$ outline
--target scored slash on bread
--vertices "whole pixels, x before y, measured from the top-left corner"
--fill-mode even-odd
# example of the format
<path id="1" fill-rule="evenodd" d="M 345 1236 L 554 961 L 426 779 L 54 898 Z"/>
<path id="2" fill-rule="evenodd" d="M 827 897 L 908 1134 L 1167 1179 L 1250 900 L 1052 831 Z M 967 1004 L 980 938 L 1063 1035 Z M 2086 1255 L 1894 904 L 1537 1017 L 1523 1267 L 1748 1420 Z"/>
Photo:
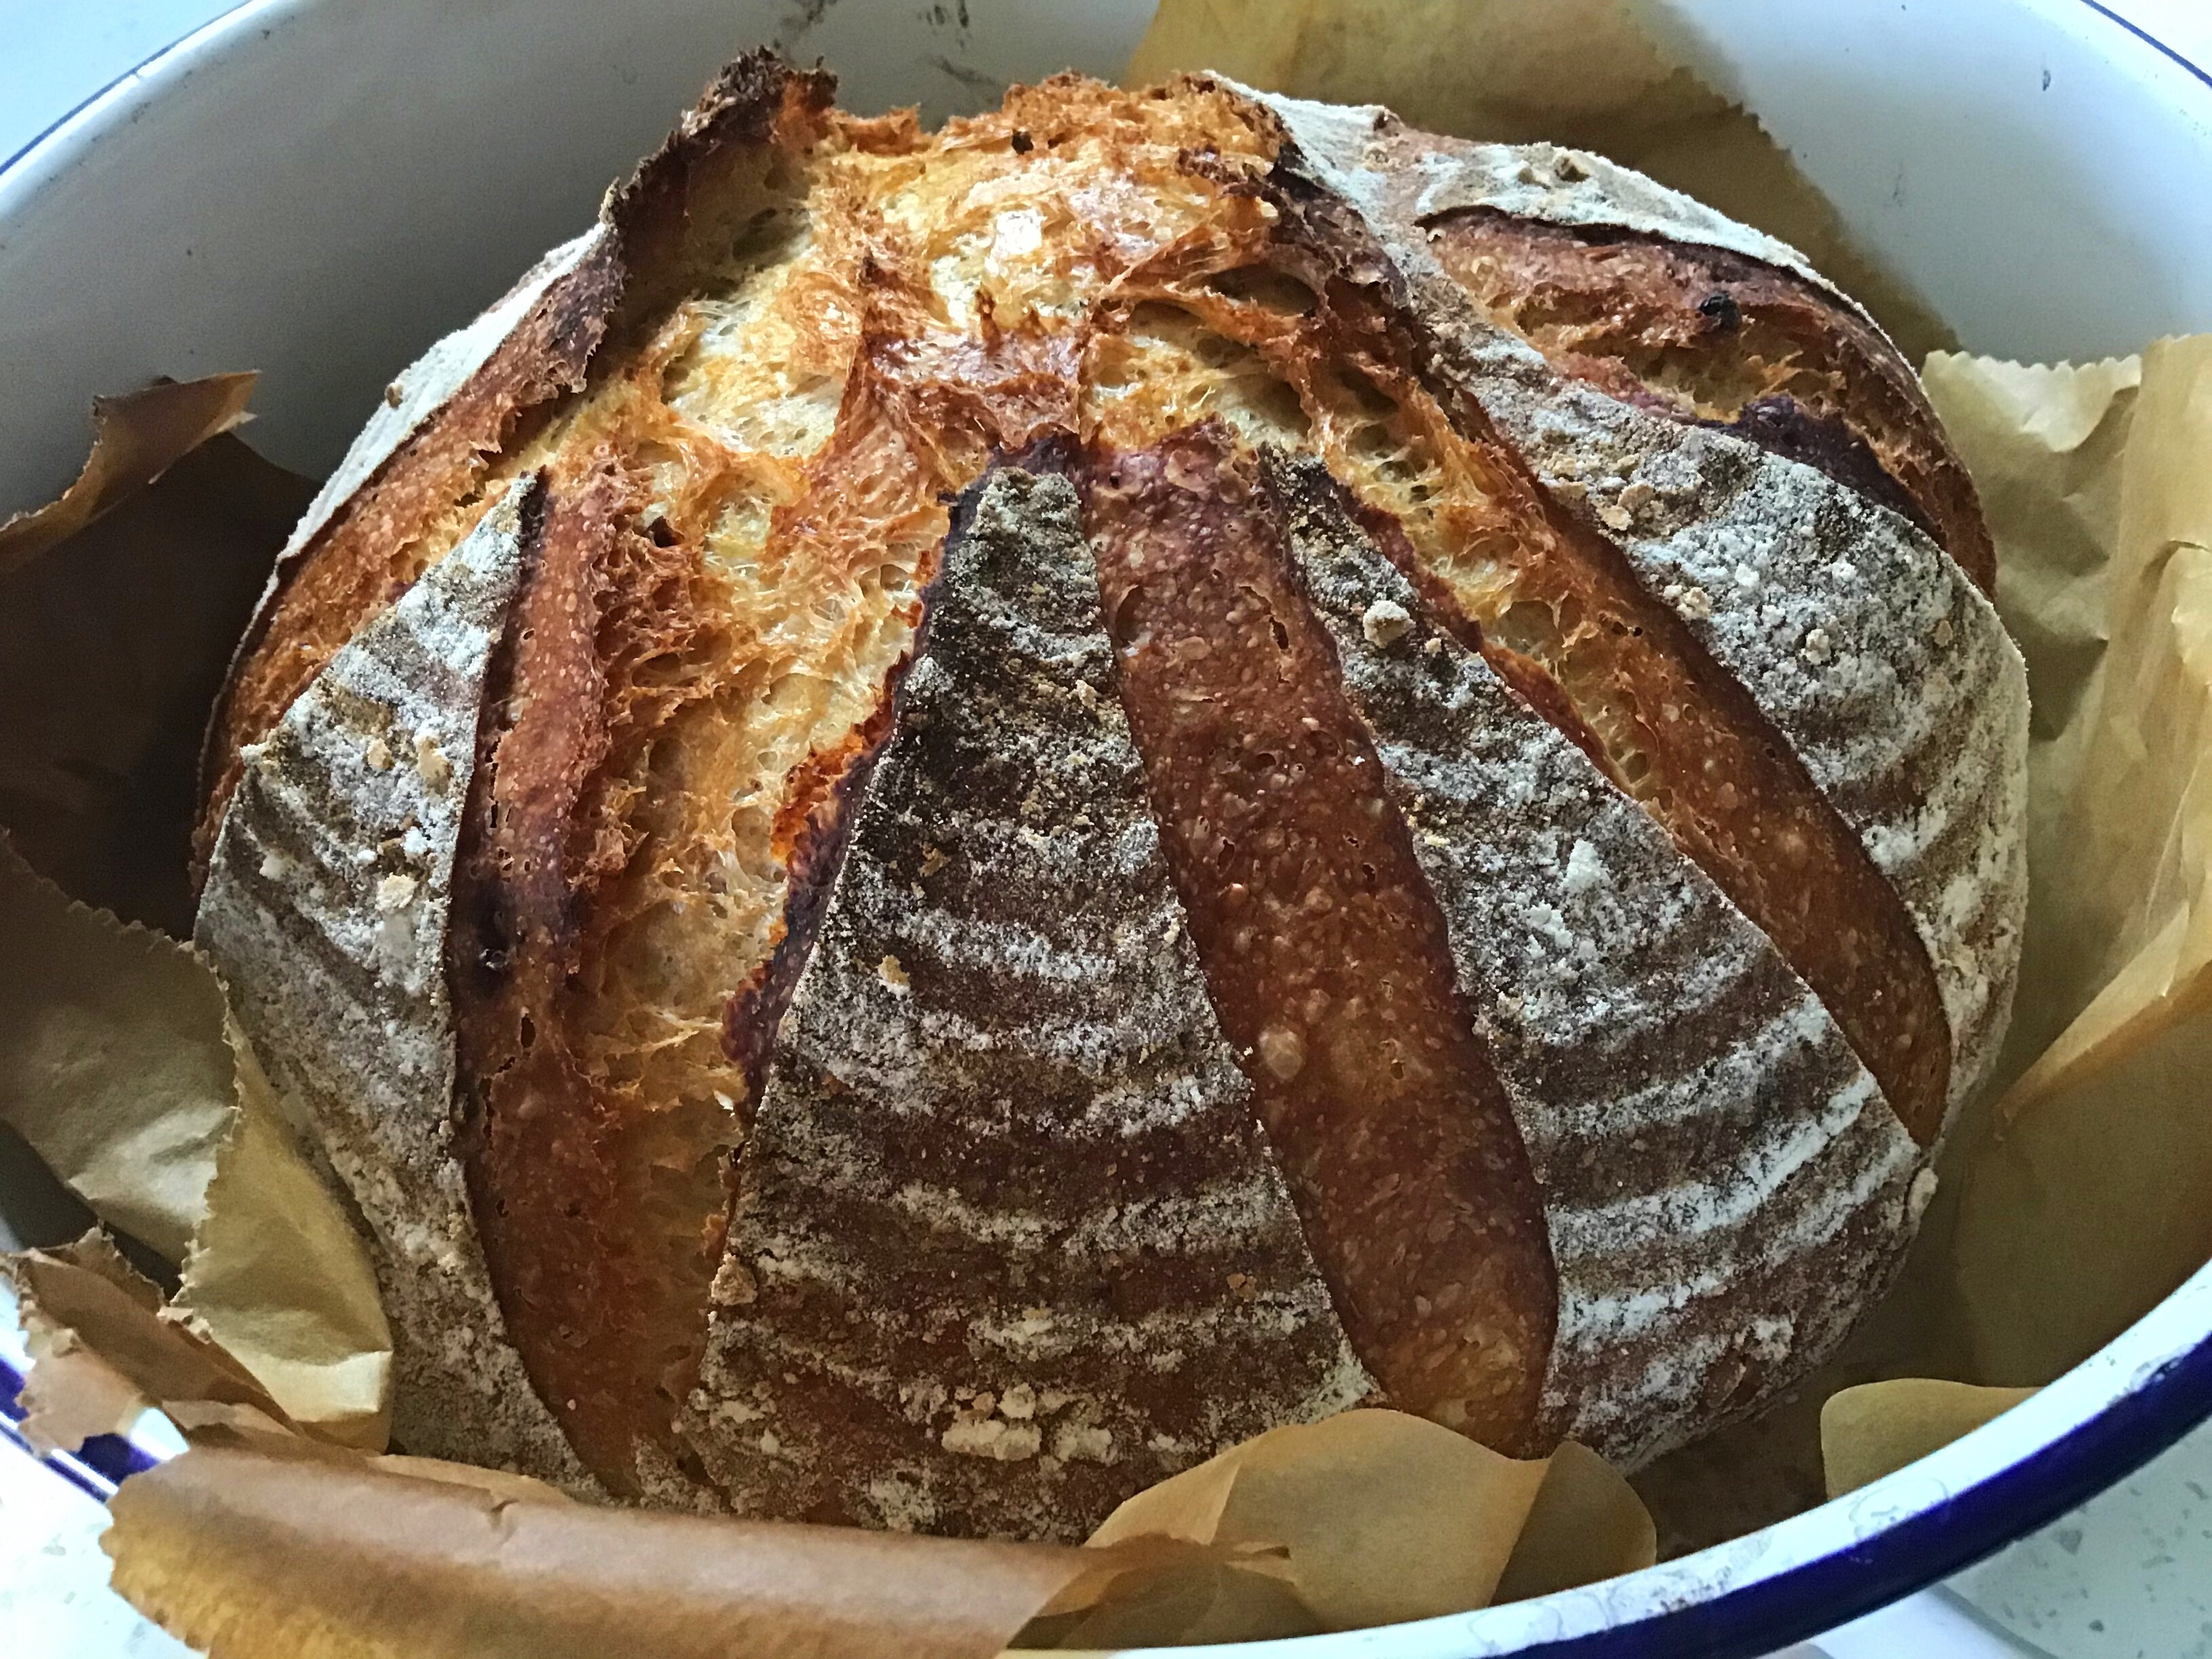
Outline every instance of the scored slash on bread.
<path id="1" fill-rule="evenodd" d="M 242 649 L 210 748 L 205 930 L 241 914 L 305 919 L 236 931 L 225 969 L 256 1045 L 324 1056 L 280 1076 L 351 1189 L 438 1364 L 400 1371 L 410 1441 L 653 1502 L 945 1530 L 1078 1535 L 1127 1492 L 1268 1424 L 1389 1399 L 1519 1451 L 1572 1434 L 1632 1462 L 1755 1407 L 1820 1359 L 1880 1293 L 1919 1217 L 1939 1130 L 1994 1054 L 2017 957 L 2025 678 L 1976 582 L 1988 550 L 1963 475 L 1879 331 L 1780 246 L 1593 157 L 1432 141 L 1376 112 L 1296 104 L 1201 77 L 1137 94 L 1062 76 L 937 133 L 832 110 L 827 82 L 757 55 L 732 67 L 587 236 L 415 371 L 301 526 Z M 518 568 L 501 652 L 438 684 L 445 721 L 476 741 L 430 853 L 451 1009 L 417 997 L 409 1042 L 447 1045 L 447 1097 L 426 1071 L 375 1143 L 377 1086 L 343 1102 L 352 991 L 269 989 L 377 900 L 228 854 L 267 815 L 252 744 L 321 706 L 498 525 Z M 387 809 L 380 773 L 356 767 L 303 806 L 337 861 Z M 458 1225 L 458 1255 L 392 1248 Z"/>
<path id="2" fill-rule="evenodd" d="M 342 1184 L 364 1221 L 394 1342 L 394 1436 L 416 1452 L 517 1466 L 578 1487 L 594 1485 L 529 1382 L 509 1339 L 462 1185 L 453 1120 L 455 1049 L 443 959 L 455 857 L 471 776 L 484 679 L 521 576 L 538 506 L 534 480 L 515 483 L 457 549 L 334 657 L 267 738 L 241 753 L 241 775 L 214 848 L 194 938 L 224 981 L 232 1008 L 288 1110 Z"/>
<path id="3" fill-rule="evenodd" d="M 1768 1373 L 1800 1347 L 1828 1350 L 1887 1284 L 1905 1243 L 1917 1149 L 1826 1008 L 1717 886 L 1567 738 L 1539 717 L 1482 660 L 1427 620 L 1411 585 L 1362 532 L 1325 468 L 1271 453 L 1265 464 L 1304 588 L 1336 645 L 1347 695 L 1374 738 L 1384 775 L 1449 927 L 1452 956 L 1511 1097 L 1543 1200 L 1558 1284 L 1558 1322 L 1532 1441 L 1545 1445 L 1571 1436 L 1634 1462 L 1771 1387 Z M 1413 619 L 1406 632 L 1380 638 L 1364 623 L 1376 603 L 1398 604 Z"/>
<path id="4" fill-rule="evenodd" d="M 971 487 L 936 580 L 923 641 L 898 692 L 894 728 L 854 810 L 849 842 L 775 1042 L 738 1182 L 707 1361 L 686 1433 L 719 1486 L 743 1507 L 881 1526 L 1080 1539 L 1126 1495 L 1238 1438 L 1346 1408 L 1372 1392 L 1322 1285 L 1285 1182 L 1255 1125 L 1249 1088 L 1213 1014 L 1152 819 L 1068 481 L 1004 469 Z"/>

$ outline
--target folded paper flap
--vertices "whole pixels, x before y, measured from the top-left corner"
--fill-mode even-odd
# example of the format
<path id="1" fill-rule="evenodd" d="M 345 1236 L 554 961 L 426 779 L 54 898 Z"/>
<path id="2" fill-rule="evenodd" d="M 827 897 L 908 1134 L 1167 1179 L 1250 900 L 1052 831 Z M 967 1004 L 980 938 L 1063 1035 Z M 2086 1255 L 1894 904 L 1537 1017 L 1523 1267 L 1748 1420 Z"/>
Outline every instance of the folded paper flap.
<path id="1" fill-rule="evenodd" d="M 1590 1451 L 1571 1443 L 1547 1461 L 1511 1460 L 1426 1419 L 1387 1410 L 1364 1409 L 1263 1434 L 1131 1498 L 1093 1534 L 1093 1544 L 1153 1534 L 1220 1547 L 1280 1547 L 1285 1578 L 1322 1629 L 1349 1629 L 1468 1610 L 1490 1603 L 1510 1572 L 1533 1595 L 1650 1563 L 1651 1519 L 1624 1480 Z M 1194 1639 L 1173 1628 L 1164 1607 L 1161 1623 L 1147 1628 L 1121 1620 L 1116 1639 Z M 1067 1639 L 1087 1640 L 1092 1633 L 1079 1627 Z"/>
<path id="2" fill-rule="evenodd" d="M 1966 1374 L 2006 1384 L 2046 1381 L 2119 1333 L 2212 1255 L 2212 335 L 2154 342 L 2138 361 L 2055 369 L 1942 356 L 1929 363 L 1929 392 L 1979 485 L 2000 551 L 1999 608 L 2027 652 L 2039 717 L 2031 752 L 2031 900 L 2015 1030 L 2001 1075 L 2013 1079 L 1982 1137 L 1960 1137 L 1956 1234 L 1934 1323 L 1964 1334 Z"/>
<path id="3" fill-rule="evenodd" d="M 222 999 L 211 975 L 175 941 L 76 902 L 29 869 L 5 841 L 0 841 L 0 945 L 16 969 L 0 976 L 0 1114 L 97 1212 L 171 1261 L 181 1259 L 203 1205 L 217 1147 L 230 1121 L 231 1057 L 222 1036 Z"/>
<path id="4" fill-rule="evenodd" d="M 117 1522 L 107 1538 L 118 1588 L 191 1642 L 237 1656 L 338 1652 L 322 1632 L 344 1632 L 346 1652 L 549 1656 L 649 1653 L 664 1659 L 746 1653 L 865 1659 L 866 1655 L 986 1656 L 998 1651 L 1034 1609 L 1069 1583 L 1099 1572 L 1103 1553 L 1054 1547 L 899 1537 L 846 1529 L 629 1513 L 503 1495 L 477 1486 L 353 1467 L 335 1468 L 240 1451 L 197 1450 L 128 1484 L 112 1504 Z"/>
<path id="5" fill-rule="evenodd" d="M 18 1288 L 27 1329 L 98 1354 L 151 1403 L 179 1400 L 251 1404 L 289 1428 L 291 1421 L 242 1364 L 164 1310 L 159 1288 L 131 1269 L 107 1240 L 95 1233 L 59 1251 L 31 1250 L 6 1258 L 7 1269 Z"/>
<path id="6" fill-rule="evenodd" d="M 56 501 L 0 523 L 0 574 L 17 569 L 88 526 L 101 514 L 152 482 L 182 456 L 247 419 L 246 408 L 258 374 L 247 372 L 213 376 L 186 382 L 159 381 L 137 392 L 94 400 L 95 442 L 79 476 Z"/>
<path id="7" fill-rule="evenodd" d="M 1843 1389 L 1828 1397 L 1820 1413 L 1820 1438 L 1828 1496 L 1832 1498 L 1871 1483 L 1983 1425 L 2037 1391 L 2032 1389 L 1983 1387 L 1934 1379 L 1901 1378 Z"/>

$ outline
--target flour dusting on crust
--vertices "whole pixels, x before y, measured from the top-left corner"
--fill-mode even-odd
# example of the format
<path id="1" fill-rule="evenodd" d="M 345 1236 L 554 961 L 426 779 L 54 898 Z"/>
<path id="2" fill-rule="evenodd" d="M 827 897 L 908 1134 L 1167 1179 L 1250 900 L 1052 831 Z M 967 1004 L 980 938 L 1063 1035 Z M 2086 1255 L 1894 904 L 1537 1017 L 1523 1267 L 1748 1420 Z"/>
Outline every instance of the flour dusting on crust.
<path id="1" fill-rule="evenodd" d="M 1906 904 L 1936 974 L 1953 1045 L 1947 1121 L 1987 1078 L 2008 1017 L 2026 906 L 2024 817 L 2027 714 L 2025 667 L 1991 605 L 1955 562 L 1914 526 L 1814 470 L 1720 432 L 1684 427 L 1562 378 L 1528 345 L 1482 318 L 1427 250 L 1419 220 L 1440 199 L 1441 177 L 1466 162 L 1455 148 L 1392 127 L 1386 137 L 1327 107 L 1256 94 L 1283 119 L 1299 151 L 1291 162 L 1358 210 L 1397 267 L 1444 373 L 1466 389 L 1544 483 L 1622 550 L 1647 588 L 1679 613 L 1714 659 L 1743 684 Z M 1408 166 L 1413 144 L 1430 149 L 1423 167 Z"/>
<path id="2" fill-rule="evenodd" d="M 741 1172 L 708 1353 L 685 1432 L 742 1510 L 933 1531 L 1079 1539 L 1132 1492 L 1267 1427 L 1329 1415 L 1371 1392 L 1332 1309 L 1282 1179 L 1255 1125 L 1249 1090 L 1216 1023 L 1148 810 L 1069 483 L 1004 470 L 975 488 L 973 527 L 951 538 L 924 639 L 777 1043 Z"/>
<path id="3" fill-rule="evenodd" d="M 1541 1441 L 1571 1436 L 1629 1467 L 1759 1404 L 1827 1355 L 1886 1285 L 1917 1221 L 1906 1200 L 1921 1155 L 1832 1018 L 1761 933 L 1582 751 L 1521 701 L 1481 660 L 1425 618 L 1409 581 L 1352 524 L 1323 469 L 1274 457 L 1269 469 L 1290 513 L 1290 541 L 1316 609 L 1336 641 L 1346 687 L 1367 726 L 1444 916 L 1464 994 L 1489 1040 L 1544 1194 L 1561 1303 L 1542 1405 Z M 1407 632 L 1377 641 L 1362 619 L 1378 603 L 1413 613 Z"/>
<path id="4" fill-rule="evenodd" d="M 409 1452 L 497 1462 L 586 1492 L 597 1491 L 529 1382 L 493 1295 L 453 1146 L 454 1041 L 443 958 L 453 860 L 475 756 L 484 676 L 521 577 L 534 478 L 517 483 L 459 549 L 333 658 L 263 744 L 252 746 L 216 845 L 195 934 L 225 982 L 235 1013 L 289 1112 L 309 1128 L 366 1224 L 394 1341 L 394 1439 Z"/>

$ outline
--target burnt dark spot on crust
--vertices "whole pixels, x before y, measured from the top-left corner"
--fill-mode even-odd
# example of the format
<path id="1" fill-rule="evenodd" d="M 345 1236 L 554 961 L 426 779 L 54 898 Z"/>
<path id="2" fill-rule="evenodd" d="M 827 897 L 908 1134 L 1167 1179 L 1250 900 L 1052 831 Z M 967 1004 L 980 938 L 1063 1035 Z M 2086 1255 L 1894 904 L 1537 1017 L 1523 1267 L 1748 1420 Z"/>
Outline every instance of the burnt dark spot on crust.
<path id="1" fill-rule="evenodd" d="M 1707 422 L 1749 441 L 1771 453 L 1814 467 L 1837 482 L 1900 514 L 1932 536 L 1936 533 L 1922 507 L 1883 466 L 1866 441 L 1839 416 L 1815 414 L 1789 393 L 1779 393 L 1745 404 L 1732 422 Z"/>

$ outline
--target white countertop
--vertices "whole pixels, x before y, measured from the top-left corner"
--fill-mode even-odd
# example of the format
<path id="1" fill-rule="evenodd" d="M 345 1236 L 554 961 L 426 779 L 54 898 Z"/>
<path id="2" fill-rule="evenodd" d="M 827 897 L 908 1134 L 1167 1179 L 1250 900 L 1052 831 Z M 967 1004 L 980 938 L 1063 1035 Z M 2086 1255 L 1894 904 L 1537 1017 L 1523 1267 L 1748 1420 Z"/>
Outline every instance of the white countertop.
<path id="1" fill-rule="evenodd" d="M 2212 1425 L 2205 1425 L 2130 1480 L 1949 1582 L 1784 1653 L 1781 1659 L 2212 1659 Z M 11 1659 L 167 1659 L 191 1652 L 138 1617 L 106 1588 L 106 1560 L 96 1543 L 106 1517 L 101 1504 L 0 1440 L 0 1649 Z M 228 0 L 0 0 L 0 162 L 10 158 L 86 100 L 181 36 L 232 8 Z M 2106 0 L 2104 6 L 2197 64 L 2212 67 L 2212 0 Z"/>

